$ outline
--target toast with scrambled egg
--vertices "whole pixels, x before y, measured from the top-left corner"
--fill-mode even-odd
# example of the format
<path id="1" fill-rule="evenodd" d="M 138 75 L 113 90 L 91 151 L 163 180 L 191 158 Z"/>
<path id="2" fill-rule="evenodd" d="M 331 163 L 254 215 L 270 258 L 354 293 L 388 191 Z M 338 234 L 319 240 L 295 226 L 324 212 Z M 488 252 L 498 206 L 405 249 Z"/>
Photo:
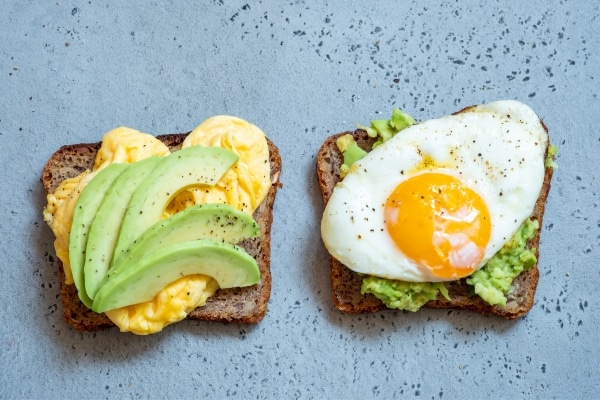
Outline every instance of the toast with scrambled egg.
<path id="1" fill-rule="evenodd" d="M 187 313 L 186 319 L 243 323 L 258 323 L 266 313 L 271 290 L 270 255 L 270 237 L 273 214 L 273 206 L 277 190 L 280 185 L 279 178 L 281 167 L 281 159 L 277 148 L 267 137 L 268 153 L 270 168 L 270 186 L 263 200 L 253 212 L 253 217 L 260 227 L 260 236 L 237 243 L 256 260 L 260 273 L 260 283 L 251 286 L 218 290 L 206 300 L 205 305 L 196 308 Z M 79 176 L 87 171 L 91 171 L 99 161 L 96 157 L 101 147 L 102 142 L 96 143 L 64 145 L 50 157 L 43 170 L 41 179 L 47 195 L 53 195 L 61 183 Z M 77 330 L 90 331 L 111 327 L 116 324 L 104 313 L 96 313 L 84 305 L 80 299 L 75 285 L 68 283 L 66 278 L 70 271 L 65 271 L 60 253 L 57 262 L 61 283 L 60 290 L 65 320 Z M 175 152 L 180 149 L 185 139 L 190 133 L 162 135 L 155 137 L 166 146 L 165 151 Z M 162 329 L 162 326 L 153 330 L 146 325 L 139 334 L 153 333 Z"/>
<path id="2" fill-rule="evenodd" d="M 526 248 L 531 250 L 535 255 L 535 263 L 516 277 L 507 293 L 505 305 L 491 305 L 473 292 L 473 287 L 468 285 L 465 278 L 443 283 L 448 293 L 438 293 L 436 298 L 425 303 L 423 307 L 468 310 L 480 313 L 500 316 L 510 320 L 522 317 L 532 308 L 539 276 L 537 264 L 539 243 L 545 205 L 550 188 L 553 171 L 552 152 L 548 155 L 549 147 L 545 148 L 545 172 L 541 189 L 530 218 L 533 222 L 537 221 L 537 228 L 530 239 L 526 242 Z M 389 309 L 382 300 L 362 290 L 365 275 L 355 272 L 334 257 L 330 255 L 330 276 L 333 301 L 336 308 L 346 313 L 369 313 Z M 338 139 L 350 135 L 358 146 L 367 153 L 371 151 L 377 138 L 367 132 L 367 127 L 361 127 L 361 129 L 341 133 L 328 137 L 321 146 L 317 154 L 316 163 L 316 173 L 324 204 L 327 205 L 337 184 L 342 180 L 340 173 L 344 164 L 344 156 L 340 150 Z M 548 128 L 540 121 L 546 133 Z"/>

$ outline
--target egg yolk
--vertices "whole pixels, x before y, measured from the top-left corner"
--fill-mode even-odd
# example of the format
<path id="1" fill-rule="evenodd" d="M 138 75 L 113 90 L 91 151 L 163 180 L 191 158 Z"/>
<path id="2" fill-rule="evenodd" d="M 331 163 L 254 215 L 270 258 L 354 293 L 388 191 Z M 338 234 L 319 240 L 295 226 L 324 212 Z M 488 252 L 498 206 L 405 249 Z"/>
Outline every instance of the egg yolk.
<path id="1" fill-rule="evenodd" d="M 485 248 L 489 240 L 491 232 L 491 221 L 488 209 L 483 199 L 475 192 L 453 177 L 442 173 L 423 173 L 404 181 L 397 186 L 385 203 L 384 214 L 386 228 L 397 247 L 407 256 L 430 271 L 434 276 L 444 279 L 456 279 L 470 275 L 483 258 Z"/>

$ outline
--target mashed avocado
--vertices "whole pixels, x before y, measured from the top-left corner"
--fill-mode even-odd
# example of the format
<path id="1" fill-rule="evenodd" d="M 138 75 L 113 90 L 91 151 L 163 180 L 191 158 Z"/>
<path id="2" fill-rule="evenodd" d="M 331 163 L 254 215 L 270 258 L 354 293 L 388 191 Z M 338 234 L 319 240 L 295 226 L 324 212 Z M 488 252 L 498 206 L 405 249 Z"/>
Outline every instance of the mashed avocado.
<path id="1" fill-rule="evenodd" d="M 507 300 L 505 295 L 509 290 L 514 279 L 522 272 L 534 265 L 536 261 L 535 249 L 526 249 L 526 244 L 535 234 L 539 226 L 538 220 L 527 219 L 508 242 L 480 269 L 467 278 L 466 283 L 474 287 L 474 292 L 491 305 L 500 305 L 505 306 Z M 436 299 L 440 292 L 446 299 L 450 300 L 448 292 L 443 283 L 417 283 L 386 279 L 372 276 L 368 276 L 362 280 L 361 294 L 370 293 L 382 300 L 387 307 L 412 311 L 416 311 L 428 301 Z"/>
<path id="2" fill-rule="evenodd" d="M 351 134 L 347 134 L 338 138 L 336 142 L 338 149 L 342 152 L 344 160 L 342 165 L 340 168 L 340 176 L 343 178 L 346 174 L 348 170 L 350 165 L 364 157 L 367 153 L 366 151 L 360 148 L 356 142 Z"/>
<path id="3" fill-rule="evenodd" d="M 514 279 L 522 272 L 534 265 L 536 261 L 535 253 L 535 249 L 528 249 L 525 247 L 528 240 L 534 236 L 539 226 L 538 220 L 527 219 L 521 226 L 508 242 L 479 270 L 473 273 L 466 281 L 469 285 L 473 286 L 476 294 L 489 304 L 505 306 L 507 300 L 505 295 L 509 290 Z"/>
<path id="4" fill-rule="evenodd" d="M 379 139 L 374 143 L 373 148 L 394 136 L 395 134 L 408 127 L 417 123 L 416 120 L 409 115 L 397 108 L 394 108 L 390 119 L 375 120 L 371 121 L 371 128 L 365 128 L 370 137 L 375 137 L 379 136 Z"/>
<path id="5" fill-rule="evenodd" d="M 397 133 L 406 128 L 417 123 L 415 119 L 397 108 L 394 108 L 390 119 L 372 120 L 370 127 L 359 125 L 358 127 L 365 130 L 370 137 L 375 138 L 379 138 L 373 143 L 373 148 L 379 145 L 392 137 Z M 365 156 L 367 152 L 360 148 L 354 139 L 352 135 L 348 134 L 339 138 L 336 142 L 338 148 L 344 157 L 344 161 L 340 168 L 340 177 L 343 178 L 352 164 Z"/>
<path id="6" fill-rule="evenodd" d="M 545 167 L 547 168 L 551 168 L 556 169 L 558 168 L 558 164 L 554 161 L 555 155 L 557 154 L 558 150 L 557 146 L 553 145 L 548 146 L 547 156 L 545 162 Z"/>
<path id="7" fill-rule="evenodd" d="M 416 311 L 426 303 L 431 300 L 436 299 L 439 292 L 449 300 L 448 292 L 443 283 L 417 283 L 394 280 L 371 276 L 369 276 L 362 280 L 361 294 L 371 293 L 379 299 L 383 301 L 388 308 L 393 308 L 411 311 Z"/>

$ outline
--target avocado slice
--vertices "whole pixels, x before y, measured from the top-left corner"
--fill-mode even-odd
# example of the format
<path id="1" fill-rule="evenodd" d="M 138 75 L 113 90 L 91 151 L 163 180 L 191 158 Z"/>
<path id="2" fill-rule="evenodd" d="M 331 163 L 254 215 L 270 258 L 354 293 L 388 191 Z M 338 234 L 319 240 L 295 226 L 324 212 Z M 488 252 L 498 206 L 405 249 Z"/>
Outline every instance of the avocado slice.
<path id="1" fill-rule="evenodd" d="M 163 158 L 150 176 L 146 177 L 134 192 L 124 217 L 112 260 L 114 265 L 118 265 L 127 250 L 142 233 L 155 223 L 161 220 L 164 209 L 176 194 L 192 186 L 203 185 L 213 186 L 239 158 L 235 153 L 220 147 L 214 147 L 192 146 L 175 152 L 168 156 Z"/>
<path id="2" fill-rule="evenodd" d="M 253 285 L 260 281 L 260 273 L 256 260 L 242 248 L 232 244 L 212 239 L 201 239 L 174 244 L 153 252 L 119 273 L 111 275 L 95 296 L 92 309 L 97 312 L 103 312 L 114 309 L 151 300 L 166 286 L 182 277 L 194 274 L 205 274 L 215 279 L 221 288 L 240 287 Z"/>
<path id="3" fill-rule="evenodd" d="M 85 252 L 84 273 L 85 291 L 90 299 L 93 299 L 110 266 L 114 250 L 121 226 L 121 222 L 133 193 L 143 180 L 155 169 L 163 157 L 150 157 L 132 164 L 120 175 L 116 178 L 103 197 L 89 230 Z"/>
<path id="4" fill-rule="evenodd" d="M 125 253 L 120 264 L 112 266 L 108 273 L 109 276 L 136 262 L 153 251 L 181 242 L 202 239 L 215 239 L 235 244 L 244 239 L 260 236 L 260 229 L 257 222 L 250 215 L 227 204 L 200 204 L 189 207 L 166 219 L 157 222 L 144 232 Z"/>
<path id="5" fill-rule="evenodd" d="M 86 306 L 91 307 L 92 302 L 85 291 L 84 268 L 86 253 L 86 247 L 90 227 L 103 198 L 105 193 L 111 185 L 129 166 L 129 164 L 121 163 L 116 163 L 100 170 L 97 173 L 83 189 L 77 201 L 73 214 L 72 226 L 69 237 L 69 258 L 74 282 L 81 300 Z"/>

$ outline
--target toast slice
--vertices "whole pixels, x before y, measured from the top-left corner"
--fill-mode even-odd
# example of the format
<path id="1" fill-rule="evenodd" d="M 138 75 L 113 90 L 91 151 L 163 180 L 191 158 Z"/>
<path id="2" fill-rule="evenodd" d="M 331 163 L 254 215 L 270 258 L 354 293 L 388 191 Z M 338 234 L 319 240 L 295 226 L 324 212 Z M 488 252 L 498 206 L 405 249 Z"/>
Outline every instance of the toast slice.
<path id="1" fill-rule="evenodd" d="M 262 320 L 266 313 L 271 291 L 270 252 L 270 238 L 273 215 L 273 206 L 277 190 L 280 186 L 281 158 L 277 147 L 267 139 L 270 156 L 271 176 L 272 185 L 266 197 L 257 209 L 253 216 L 260 226 L 261 237 L 246 240 L 238 244 L 256 259 L 260 270 L 261 279 L 259 284 L 248 287 L 219 290 L 209 298 L 205 306 L 199 307 L 188 314 L 187 319 L 225 322 L 248 323 L 257 323 Z M 93 167 L 96 155 L 101 143 L 67 145 L 62 147 L 51 156 L 44 167 L 41 180 L 46 193 L 53 193 L 61 182 Z M 75 285 L 66 285 L 62 262 L 57 258 L 57 265 L 61 281 L 60 290 L 65 320 L 68 324 L 81 331 L 91 331 L 115 326 L 106 315 L 97 313 L 87 308 L 79 299 Z M 188 133 L 162 135 L 157 137 L 173 151 L 178 150 Z"/>
<path id="2" fill-rule="evenodd" d="M 507 306 L 491 306 L 478 296 L 471 294 L 465 279 L 459 280 L 446 284 L 451 301 L 438 294 L 438 299 L 427 302 L 424 307 L 469 310 L 481 313 L 501 316 L 507 319 L 515 319 L 524 315 L 532 308 L 539 275 L 537 264 L 522 273 L 515 279 L 507 297 Z M 334 258 L 330 256 L 330 275 L 334 305 L 341 311 L 349 313 L 369 313 L 387 309 L 383 302 L 371 294 L 361 295 L 362 277 Z M 369 152 L 375 139 L 369 137 L 365 130 L 360 129 L 353 132 L 348 131 L 331 136 L 324 141 L 317 154 L 316 169 L 317 177 L 325 206 L 333 192 L 335 186 L 340 180 L 340 167 L 343 163 L 343 157 L 336 144 L 336 139 L 345 134 L 352 134 L 360 147 Z M 545 204 L 550 187 L 553 169 L 546 167 L 543 185 L 533 212 L 531 218 L 539 221 L 540 228 L 529 242 L 527 247 L 536 249 L 535 256 L 539 259 L 538 250 Z"/>

